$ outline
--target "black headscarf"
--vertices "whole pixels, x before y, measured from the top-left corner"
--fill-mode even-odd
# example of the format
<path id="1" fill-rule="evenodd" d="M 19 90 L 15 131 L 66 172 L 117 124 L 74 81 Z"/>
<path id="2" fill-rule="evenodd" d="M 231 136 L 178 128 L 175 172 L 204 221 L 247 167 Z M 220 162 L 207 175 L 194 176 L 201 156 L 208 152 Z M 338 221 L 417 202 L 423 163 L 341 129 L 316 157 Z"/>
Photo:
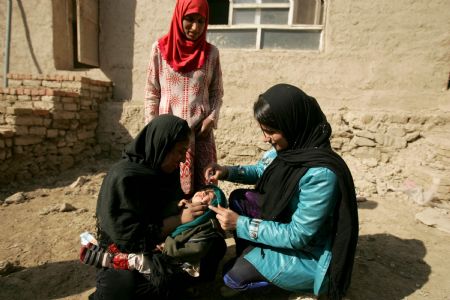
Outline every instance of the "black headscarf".
<path id="1" fill-rule="evenodd" d="M 350 282 L 358 235 L 358 217 L 355 190 L 352 175 L 343 159 L 331 149 L 329 139 L 331 135 L 331 127 L 316 100 L 294 86 L 286 84 L 277 84 L 260 96 L 268 103 L 279 129 L 288 142 L 288 148 L 279 152 L 276 158 L 265 170 L 256 187 L 257 191 L 261 194 L 261 214 L 263 219 L 288 222 L 291 216 L 286 216 L 286 208 L 290 200 L 298 189 L 298 182 L 310 167 L 324 167 L 333 171 L 338 178 L 341 198 L 337 202 L 334 214 L 332 260 L 330 264 L 330 281 L 329 296 L 333 299 L 339 299 L 345 294 Z"/>
<path id="2" fill-rule="evenodd" d="M 144 165 L 153 170 L 159 170 L 160 167 L 165 157 L 177 142 L 187 138 L 190 132 L 189 126 L 186 121 L 176 116 L 165 114 L 157 117 L 143 128 L 139 134 L 136 137 L 125 149 L 122 156 L 124 159 Z"/>
<path id="3" fill-rule="evenodd" d="M 152 250 L 159 241 L 160 228 L 164 217 L 163 213 L 166 203 L 181 200 L 183 196 L 179 179 L 179 169 L 168 175 L 159 169 L 165 157 L 178 141 L 184 140 L 189 137 L 190 130 L 186 121 L 178 117 L 170 115 L 162 115 L 157 117 L 144 127 L 136 137 L 124 150 L 121 161 L 113 165 L 104 179 L 99 193 L 96 211 L 99 237 L 102 246 L 107 246 L 114 242 L 122 252 L 144 252 Z"/>

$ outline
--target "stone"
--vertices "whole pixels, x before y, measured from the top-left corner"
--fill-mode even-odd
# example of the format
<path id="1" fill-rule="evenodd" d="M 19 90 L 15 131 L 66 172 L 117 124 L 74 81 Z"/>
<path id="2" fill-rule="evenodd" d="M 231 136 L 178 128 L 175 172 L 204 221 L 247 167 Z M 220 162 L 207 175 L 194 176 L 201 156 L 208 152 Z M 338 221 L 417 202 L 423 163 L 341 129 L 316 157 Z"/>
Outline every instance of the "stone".
<path id="1" fill-rule="evenodd" d="M 81 176 L 79 177 L 78 177 L 76 181 L 73 182 L 70 186 L 70 188 L 75 188 L 83 186 L 84 184 L 85 183 L 89 181 L 86 177 L 82 176 Z"/>
<path id="2" fill-rule="evenodd" d="M 18 192 L 9 197 L 5 199 L 4 203 L 7 204 L 16 204 L 25 202 L 27 199 L 26 194 L 22 192 Z"/>
<path id="3" fill-rule="evenodd" d="M 18 266 L 18 262 L 12 262 L 3 260 L 1 261 L 0 262 L 0 276 L 5 276 L 12 273 L 17 271 L 20 269 L 22 269 Z"/>
<path id="4" fill-rule="evenodd" d="M 68 203 L 62 203 L 59 207 L 58 211 L 61 212 L 69 212 L 77 210 L 74 206 Z"/>
<path id="5" fill-rule="evenodd" d="M 352 143 L 353 143 L 358 146 L 363 147 L 375 147 L 376 145 L 374 141 L 370 139 L 364 137 L 360 137 L 356 136 L 352 139 Z"/>
<path id="6" fill-rule="evenodd" d="M 415 215 L 416 220 L 417 220 L 424 224 L 428 226 L 434 227 L 440 230 L 445 232 L 450 233 L 450 215 L 448 211 L 443 209 L 429 207 L 420 212 Z"/>

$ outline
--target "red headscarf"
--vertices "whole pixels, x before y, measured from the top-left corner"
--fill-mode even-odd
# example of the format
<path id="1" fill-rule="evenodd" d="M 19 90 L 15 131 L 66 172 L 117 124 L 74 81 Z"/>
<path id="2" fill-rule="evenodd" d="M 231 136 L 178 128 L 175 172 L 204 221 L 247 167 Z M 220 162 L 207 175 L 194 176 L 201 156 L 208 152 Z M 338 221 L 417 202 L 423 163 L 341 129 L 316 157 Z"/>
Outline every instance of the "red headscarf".
<path id="1" fill-rule="evenodd" d="M 209 17 L 209 11 L 208 2 L 205 0 L 177 0 L 176 6 L 174 12 L 169 33 L 162 37 L 159 41 L 159 47 L 164 58 L 167 62 L 175 71 L 185 73 L 202 67 L 206 60 L 209 48 L 209 45 L 206 40 L 206 34 Z M 205 17 L 206 21 L 204 31 L 198 39 L 194 41 L 187 38 L 183 29 L 183 18 L 185 15 L 197 13 Z"/>

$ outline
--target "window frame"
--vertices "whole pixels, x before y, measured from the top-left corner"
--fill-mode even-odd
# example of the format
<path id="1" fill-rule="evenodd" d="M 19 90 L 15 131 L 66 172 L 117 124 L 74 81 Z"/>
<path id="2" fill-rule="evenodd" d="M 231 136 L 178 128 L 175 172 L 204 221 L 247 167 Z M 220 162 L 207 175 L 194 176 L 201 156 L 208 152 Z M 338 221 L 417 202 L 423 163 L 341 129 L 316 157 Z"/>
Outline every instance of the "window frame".
<path id="1" fill-rule="evenodd" d="M 99 0 L 76 0 L 76 27 L 77 41 L 76 62 L 84 66 L 99 67 Z"/>
<path id="2" fill-rule="evenodd" d="M 308 51 L 322 51 L 324 42 L 325 19 L 328 0 L 323 0 L 322 11 L 320 8 L 320 4 L 321 0 L 316 0 L 316 4 L 314 20 L 314 24 L 293 24 L 294 14 L 296 8 L 295 0 L 289 0 L 289 3 L 262 3 L 261 0 L 256 0 L 256 3 L 233 3 L 236 1 L 229 0 L 228 19 L 228 24 L 220 24 L 208 25 L 208 31 L 212 31 L 228 30 L 232 31 L 247 30 L 251 29 L 256 31 L 256 37 L 255 50 L 269 50 L 262 45 L 263 29 L 269 29 L 285 31 L 320 31 L 319 46 L 317 50 L 305 50 Z M 288 20 L 287 24 L 261 24 L 261 10 L 266 8 L 288 8 Z M 234 9 L 255 9 L 255 24 L 233 24 L 233 15 Z M 286 48 L 282 50 L 300 51 L 298 49 Z M 322 24 L 316 24 L 319 23 L 322 17 Z M 273 51 L 277 49 L 269 49 Z"/>

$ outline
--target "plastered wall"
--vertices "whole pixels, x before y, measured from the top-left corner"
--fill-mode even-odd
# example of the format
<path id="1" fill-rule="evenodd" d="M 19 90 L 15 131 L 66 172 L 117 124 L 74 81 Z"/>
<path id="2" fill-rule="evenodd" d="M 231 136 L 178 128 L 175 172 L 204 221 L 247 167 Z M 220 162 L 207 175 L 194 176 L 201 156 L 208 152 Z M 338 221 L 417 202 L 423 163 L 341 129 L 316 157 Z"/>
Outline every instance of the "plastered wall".
<path id="1" fill-rule="evenodd" d="M 325 107 L 339 107 L 346 106 L 353 109 L 399 110 L 436 109 L 448 110 L 450 97 L 446 87 L 450 70 L 450 2 L 446 0 L 417 1 L 411 0 L 391 1 L 387 0 L 369 1 L 334 0 L 327 2 L 324 47 L 322 52 L 301 51 L 239 50 L 221 49 L 221 56 L 224 78 L 226 106 L 239 105 L 249 108 L 256 95 L 275 83 L 286 82 L 297 85 L 316 97 Z M 151 44 L 168 30 L 175 1 L 135 0 L 99 0 L 100 10 L 100 69 L 71 70 L 93 78 L 108 79 L 115 83 L 114 99 L 119 100 L 142 101 L 147 63 Z M 45 74 L 65 72 L 55 69 L 52 48 L 52 1 L 35 0 L 31 1 L 18 0 L 13 2 L 12 34 L 10 68 L 11 72 Z M 5 15 L 7 0 L 0 0 L 0 18 Z M 0 37 L 4 36 L 5 22 L 0 23 Z M 1 54 L 4 50 L 4 39 L 0 40 Z"/>

